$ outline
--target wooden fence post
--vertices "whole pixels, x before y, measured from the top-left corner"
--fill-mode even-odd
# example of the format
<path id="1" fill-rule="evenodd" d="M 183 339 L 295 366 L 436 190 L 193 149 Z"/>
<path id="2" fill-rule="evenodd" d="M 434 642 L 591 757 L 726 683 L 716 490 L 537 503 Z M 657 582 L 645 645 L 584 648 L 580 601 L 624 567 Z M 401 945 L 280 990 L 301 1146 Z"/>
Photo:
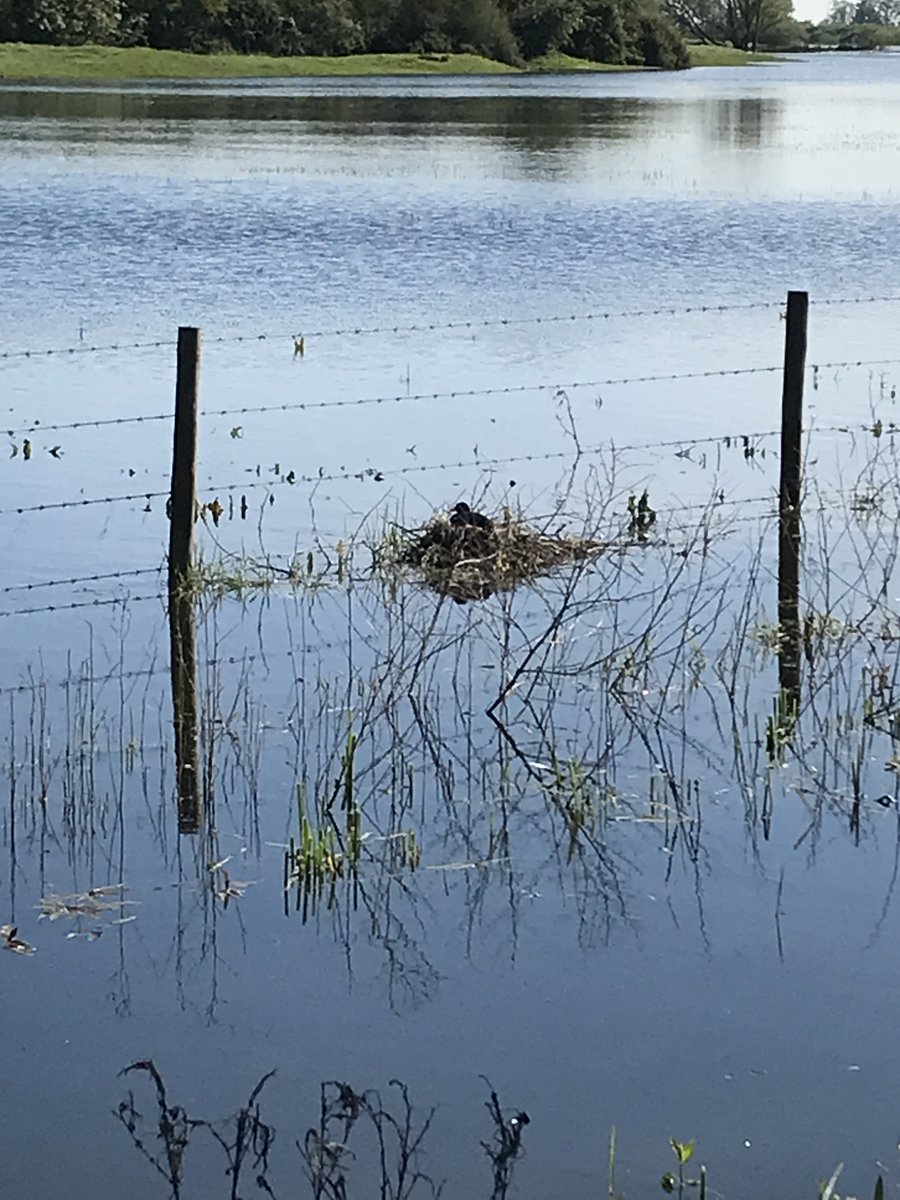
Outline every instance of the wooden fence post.
<path id="1" fill-rule="evenodd" d="M 180 327 L 178 331 L 177 370 L 170 507 L 169 566 L 168 578 L 170 599 L 183 582 L 192 563 L 196 500 L 196 465 L 200 330 L 192 327 Z"/>
<path id="2" fill-rule="evenodd" d="M 173 706 L 179 833 L 197 833 L 201 823 L 198 751 L 198 711 L 194 601 L 186 585 L 193 558 L 194 527 L 196 516 L 196 478 L 199 354 L 200 336 L 197 328 L 183 327 L 178 330 L 177 370 L 170 511 L 169 565 L 168 579 L 169 597 L 170 663 Z"/>
<path id="3" fill-rule="evenodd" d="M 808 293 L 791 291 L 787 298 L 785 347 L 782 400 L 780 502 L 780 511 L 783 516 L 787 508 L 799 511 L 801 482 L 803 397 L 807 343 Z"/>
<path id="4" fill-rule="evenodd" d="M 800 512 L 801 494 L 803 401 L 807 343 L 808 292 L 789 292 L 787 300 L 784 367 L 783 375 L 779 515 L 778 611 L 779 619 L 779 696 L 776 705 L 776 722 L 779 740 L 785 742 L 791 739 L 799 710 L 800 698 L 800 648 L 799 581 L 801 538 Z"/>

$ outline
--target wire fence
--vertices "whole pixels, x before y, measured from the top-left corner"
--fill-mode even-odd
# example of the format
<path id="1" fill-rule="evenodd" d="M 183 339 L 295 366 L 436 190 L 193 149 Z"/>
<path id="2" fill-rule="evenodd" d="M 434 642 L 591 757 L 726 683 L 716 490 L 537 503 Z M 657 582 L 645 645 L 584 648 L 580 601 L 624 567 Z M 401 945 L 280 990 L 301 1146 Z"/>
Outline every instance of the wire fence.
<path id="1" fill-rule="evenodd" d="M 674 305 L 618 310 L 611 309 L 576 313 L 503 316 L 473 320 L 463 319 L 405 324 L 357 325 L 305 330 L 301 320 L 290 330 L 284 329 L 206 336 L 207 345 L 237 344 L 272 341 L 290 341 L 301 337 L 307 340 L 364 336 L 400 335 L 565 324 L 583 322 L 602 322 L 671 316 L 688 316 L 772 310 L 783 311 L 783 302 L 770 300 L 739 303 Z M 10 348 L 0 351 L 0 360 L 6 360 L 171 348 L 178 344 L 175 338 L 122 341 L 98 345 L 82 342 L 77 345 L 41 348 Z M 849 297 L 812 298 L 810 304 L 822 307 L 842 307 L 900 303 L 900 293 Z"/>
<path id="2" fill-rule="evenodd" d="M 271 491 L 282 488 L 340 482 L 384 482 L 388 479 L 467 469 L 489 470 L 499 467 L 570 460 L 574 457 L 657 450 L 674 450 L 679 457 L 686 457 L 697 447 L 719 445 L 753 447 L 764 440 L 780 437 L 780 430 L 770 429 L 738 433 L 722 433 L 705 436 L 687 435 L 683 438 L 620 443 L 610 440 L 567 449 L 506 456 L 480 455 L 476 457 L 423 464 L 415 463 L 383 468 L 366 467 L 338 472 L 321 471 L 308 475 L 289 472 L 278 478 L 262 479 L 246 479 L 236 482 L 216 482 L 202 485 L 202 492 L 211 502 L 216 496 L 248 491 Z M 127 503 L 139 503 L 149 506 L 154 500 L 169 499 L 170 489 L 160 489 L 105 496 L 85 497 L 0 508 L 0 516 L 13 516 Z M 873 432 L 870 423 L 815 426 L 816 434 L 852 435 Z M 879 436 L 890 438 L 900 433 L 900 425 L 887 424 L 879 432 Z M 96 579 L 121 577 L 145 573 L 141 570 L 100 575 Z M 44 586 L 34 583 L 15 588 Z M 733 503 L 750 502 L 743 498 Z"/>
<path id="3" fill-rule="evenodd" d="M 199 502 L 210 507 L 216 524 L 218 498 L 301 487 L 314 489 L 324 484 L 382 484 L 448 472 L 471 471 L 489 474 L 501 468 L 588 459 L 604 454 L 659 453 L 687 459 L 695 449 L 712 446 L 743 447 L 748 457 L 780 435 L 779 428 L 770 427 L 743 433 L 727 432 L 641 440 L 568 440 L 563 447 L 504 454 L 476 451 L 469 457 L 448 456 L 434 461 L 368 463 L 331 470 L 274 472 L 271 477 L 253 477 L 247 468 L 240 479 L 215 478 L 199 487 Z M 354 396 L 335 395 L 200 409 L 200 417 L 208 418 L 419 405 L 442 421 L 457 417 L 459 401 L 478 402 L 530 395 L 555 399 L 584 391 L 773 376 L 784 370 L 781 363 L 660 372 L 652 371 L 509 383 L 504 385 Z M 662 317 L 702 318 L 717 314 L 784 313 L 783 301 L 754 301 L 737 304 L 702 304 L 438 321 L 398 324 L 346 325 L 331 328 L 276 330 L 206 336 L 203 344 L 210 346 L 284 340 L 300 356 L 318 339 L 395 335 L 404 337 L 552 325 L 640 320 Z M 0 516 L 11 521 L 59 511 L 137 505 L 146 513 L 171 496 L 164 463 L 158 463 L 160 485 L 121 493 L 26 496 L 0 507 Z M 7 430 L 15 452 L 28 459 L 35 451 L 28 439 L 36 435 L 171 423 L 173 412 L 160 410 L 111 416 L 73 415 L 73 420 L 17 423 Z M 12 600 L 40 589 L 120 585 L 159 573 L 160 567 L 135 567 L 4 584 L 0 592 Z M 175 348 L 175 338 L 33 349 L 11 348 L 0 350 L 0 360 L 10 361 Z M 815 385 L 823 371 L 861 369 L 872 371 L 900 365 L 900 357 L 834 357 L 807 365 L 807 378 Z M 119 594 L 0 611 L 1 618 L 107 607 L 124 602 Z M 735 518 L 742 521 L 771 515 L 778 499 L 774 481 L 767 495 L 733 498 L 721 495 L 717 507 L 747 508 Z M 813 298 L 812 304 L 826 309 L 900 304 L 900 295 Z M 857 421 L 817 425 L 815 433 L 851 437 L 872 431 L 872 425 Z M 670 514 L 698 512 L 709 506 L 708 502 L 670 506 Z M 142 603 L 163 598 L 161 592 L 127 596 L 130 602 Z M 880 424 L 877 434 L 889 437 L 899 431 L 893 423 Z M 52 447 L 49 451 L 55 458 L 61 447 Z"/>

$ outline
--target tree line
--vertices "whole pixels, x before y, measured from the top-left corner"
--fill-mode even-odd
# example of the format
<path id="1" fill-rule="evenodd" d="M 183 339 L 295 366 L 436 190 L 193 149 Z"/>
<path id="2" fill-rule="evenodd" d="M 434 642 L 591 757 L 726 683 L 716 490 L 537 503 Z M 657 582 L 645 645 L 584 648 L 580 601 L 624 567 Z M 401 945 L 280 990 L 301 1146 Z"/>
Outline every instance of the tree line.
<path id="1" fill-rule="evenodd" d="M 425 54 L 473 52 L 516 66 L 558 51 L 596 61 L 676 69 L 689 66 L 689 56 L 683 34 L 657 0 L 0 0 L 0 40 L 63 44 L 93 43 L 200 51 L 329 56 L 383 52 L 417 52 Z"/>
<path id="2" fill-rule="evenodd" d="M 795 50 L 820 48 L 871 49 L 900 41 L 900 0 L 834 0 L 828 18 L 819 24 L 797 21 L 793 15 L 791 0 L 664 0 L 664 8 L 681 31 L 691 40 L 714 45 L 730 45 L 743 50 Z"/>

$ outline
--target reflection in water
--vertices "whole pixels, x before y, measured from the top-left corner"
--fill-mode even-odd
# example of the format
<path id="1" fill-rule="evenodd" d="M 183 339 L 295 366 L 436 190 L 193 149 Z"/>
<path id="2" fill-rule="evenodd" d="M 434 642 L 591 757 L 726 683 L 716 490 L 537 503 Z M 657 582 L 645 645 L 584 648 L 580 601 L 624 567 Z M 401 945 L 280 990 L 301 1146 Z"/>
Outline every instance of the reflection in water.
<path id="1" fill-rule="evenodd" d="M 428 1195 L 437 1198 L 446 1186 L 433 1180 L 424 1169 L 435 1108 L 420 1116 L 415 1109 L 406 1085 L 394 1078 L 385 1097 L 376 1088 L 357 1092 L 347 1083 L 329 1080 L 320 1084 L 319 1119 L 296 1144 L 313 1200 L 344 1200 L 376 1194 L 396 1200 L 413 1200 Z M 133 1145 L 169 1186 L 171 1200 L 178 1200 L 200 1188 L 212 1200 L 211 1179 L 224 1173 L 223 1196 L 238 1197 L 242 1179 L 265 1195 L 274 1196 L 277 1177 L 273 1164 L 277 1130 L 262 1118 L 261 1096 L 275 1070 L 263 1075 L 234 1117 L 212 1121 L 190 1115 L 181 1105 L 171 1103 L 164 1079 L 152 1060 L 141 1060 L 120 1071 L 121 1077 L 137 1072 L 148 1074 L 155 1091 L 156 1121 L 148 1126 L 137 1108 L 133 1091 L 118 1105 L 117 1116 L 132 1139 Z M 506 1115 L 492 1086 L 486 1107 L 492 1123 L 492 1141 L 480 1143 L 492 1166 L 493 1178 L 490 1200 L 506 1200 L 516 1163 L 523 1151 L 523 1131 L 531 1120 L 523 1110 Z M 188 1148 L 206 1134 L 223 1153 L 220 1162 L 199 1176 L 185 1168 Z M 362 1178 L 366 1182 L 358 1192 L 353 1185 Z M 287 1170 L 288 1177 L 294 1177 L 296 1168 Z M 196 1161 L 196 1145 L 190 1162 Z"/>
<path id="2" fill-rule="evenodd" d="M 711 131 L 713 140 L 730 145 L 749 147 L 761 147 L 770 143 L 784 115 L 784 102 L 777 98 L 753 96 L 734 99 L 718 99 L 711 110 Z"/>
<path id="3" fill-rule="evenodd" d="M 174 728 L 175 771 L 178 811 L 178 831 L 182 834 L 199 832 L 201 820 L 198 750 L 197 669 L 195 617 L 193 598 L 185 590 L 169 594 L 169 611 L 171 662 L 171 681 Z"/>
<path id="4" fill-rule="evenodd" d="M 893 735 L 855 717 L 873 710 L 870 680 L 880 679 L 885 709 L 891 709 L 892 643 L 873 639 L 872 629 L 896 628 L 876 563 L 896 560 L 900 475 L 892 446 L 875 441 L 856 473 L 880 500 L 862 528 L 837 515 L 840 554 L 829 545 L 827 522 L 808 544 L 803 603 L 818 614 L 801 667 L 809 679 L 790 740 L 773 756 L 761 735 L 784 670 L 771 582 L 779 531 L 777 517 L 760 525 L 764 547 L 738 539 L 741 526 L 715 501 L 699 517 L 663 511 L 640 546 L 627 541 L 629 485 L 600 505 L 611 552 L 549 579 L 539 589 L 494 595 L 486 604 L 461 607 L 416 590 L 411 582 L 343 555 L 342 582 L 256 603 L 242 597 L 249 623 L 233 622 L 232 600 L 204 601 L 198 626 L 197 752 L 201 793 L 209 799 L 200 837 L 170 843 L 176 739 L 162 716 L 168 671 L 149 675 L 138 698 L 93 663 L 81 685 L 71 681 L 64 713 L 45 682 L 13 698 L 7 773 L 12 796 L 7 846 L 42 845 L 41 869 L 98 887 L 123 882 L 135 921 L 103 934 L 120 938 L 116 1009 L 133 1012 L 147 994 L 196 1014 L 211 1025 L 241 1004 L 272 1022 L 301 960 L 330 1004 L 381 1030 L 388 1009 L 412 1022 L 465 996 L 467 975 L 487 952 L 495 962 L 556 961 L 566 944 L 616 955 L 636 937 L 669 965 L 695 937 L 709 958 L 728 953 L 722 921 L 738 919 L 733 881 L 747 845 L 754 863 L 764 864 L 760 839 L 798 840 L 807 863 L 834 846 L 840 827 L 861 844 L 874 840 L 880 809 L 867 804 Z M 356 841 L 353 871 L 336 870 L 305 925 L 282 916 L 282 867 L 291 839 L 304 840 L 298 794 L 333 866 L 347 847 L 349 813 Z M 767 924 L 787 966 L 797 961 L 796 922 L 785 888 L 764 898 Z M 839 623 L 828 581 L 854 564 L 854 618 Z M 194 1128 L 166 1098 L 159 1108 L 175 1138 L 167 1178 L 175 1178 L 179 1147 Z M 664 891 L 677 923 L 658 931 L 647 916 L 646 893 Z M 515 1020 L 542 1019 L 543 992 L 522 990 Z M 21 932 L 39 948 L 29 967 L 52 947 L 57 922 Z M 88 887 L 50 888 L 42 877 L 21 912 L 42 896 L 86 894 Z M 311 1137 L 305 1148 L 331 1179 L 339 1168 Z M 490 1045 L 472 1028 L 469 1047 L 493 1070 Z M 334 1123 L 341 1096 L 331 1091 L 324 1104 Z M 407 856 L 411 831 L 423 857 L 414 865 Z M 133 1102 L 121 1117 L 140 1138 Z"/>
<path id="5" fill-rule="evenodd" d="M 134 139 L 139 122 L 142 134 L 185 142 L 206 136 L 204 125 L 232 126 L 234 133 L 247 131 L 268 140 L 277 131 L 296 139 L 304 134 L 331 135 L 367 141 L 376 135 L 387 135 L 400 141 L 450 135 L 500 141 L 526 154 L 560 151 L 591 141 L 620 141 L 639 134 L 657 110 L 644 100 L 621 97 L 600 98 L 503 95 L 469 97 L 457 100 L 424 97 L 331 95 L 299 96 L 73 90 L 69 91 L 0 89 L 0 126 L 7 137 L 40 138 L 86 143 Z"/>

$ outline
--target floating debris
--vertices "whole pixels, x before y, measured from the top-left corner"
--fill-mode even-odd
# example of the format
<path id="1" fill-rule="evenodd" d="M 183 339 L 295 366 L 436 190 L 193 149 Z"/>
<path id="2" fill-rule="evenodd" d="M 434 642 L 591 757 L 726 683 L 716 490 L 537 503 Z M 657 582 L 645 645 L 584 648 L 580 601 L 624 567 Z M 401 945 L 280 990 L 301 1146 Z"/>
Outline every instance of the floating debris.
<path id="1" fill-rule="evenodd" d="M 223 901 L 224 908 L 227 908 L 228 904 L 231 899 L 241 899 L 248 886 L 252 886 L 253 881 L 243 881 L 233 880 L 229 875 L 227 871 L 222 870 L 223 881 L 221 886 L 216 893 L 219 899 Z"/>
<path id="2" fill-rule="evenodd" d="M 53 894 L 41 898 L 39 919 L 47 919 L 55 921 L 61 918 L 97 917 L 106 911 L 119 909 L 125 904 L 130 904 L 135 902 L 123 900 L 120 895 L 124 885 L 118 884 L 92 888 L 85 892 L 62 896 Z M 105 899 L 114 895 L 115 899 Z"/>
<path id="3" fill-rule="evenodd" d="M 17 936 L 18 932 L 17 926 L 10 924 L 0 925 L 0 940 L 4 949 L 27 956 L 31 956 L 36 952 L 34 947 Z"/>

